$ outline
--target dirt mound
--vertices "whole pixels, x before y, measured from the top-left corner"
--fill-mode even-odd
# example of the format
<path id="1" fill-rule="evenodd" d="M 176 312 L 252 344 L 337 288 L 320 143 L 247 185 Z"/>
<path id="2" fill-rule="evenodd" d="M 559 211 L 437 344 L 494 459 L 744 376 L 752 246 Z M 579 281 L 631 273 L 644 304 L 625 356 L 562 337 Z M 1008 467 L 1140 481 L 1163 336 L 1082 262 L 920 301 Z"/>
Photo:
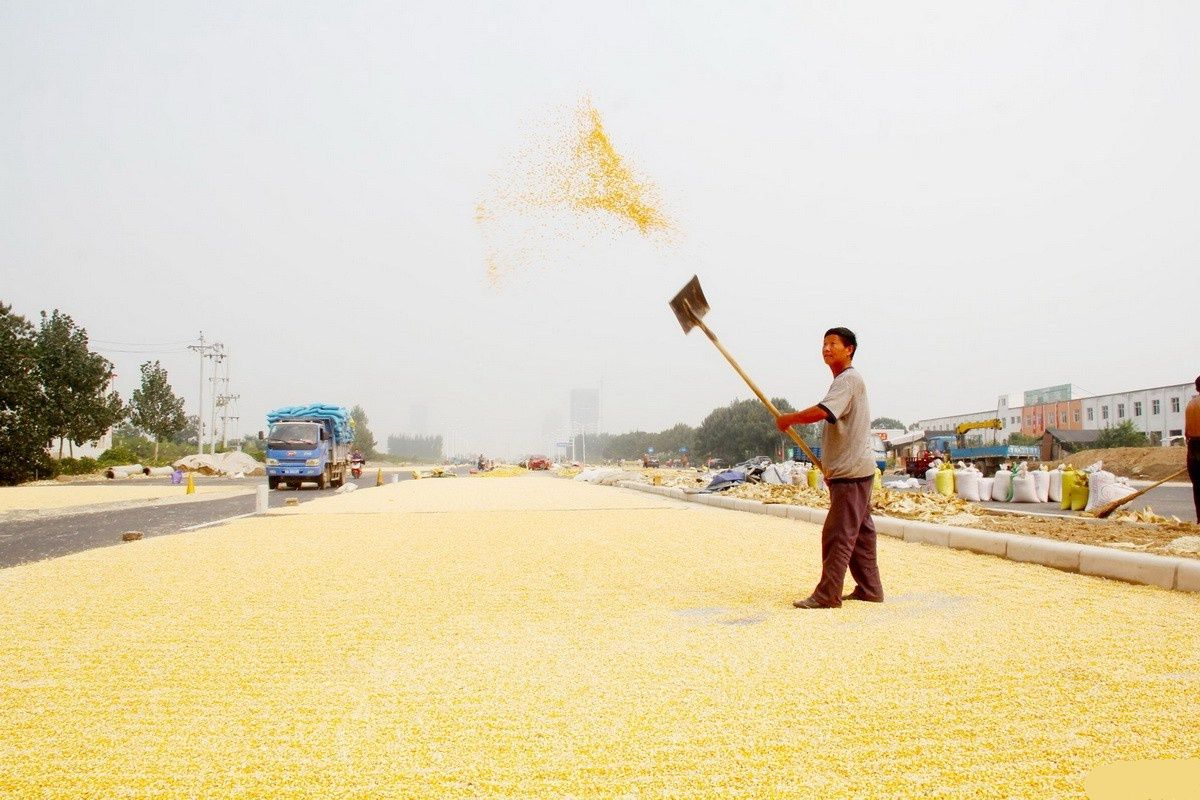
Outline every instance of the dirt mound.
<path id="1" fill-rule="evenodd" d="M 1063 462 L 1046 463 L 1052 468 L 1059 463 L 1070 463 L 1078 467 L 1084 467 L 1098 461 L 1103 461 L 1104 469 L 1122 477 L 1149 480 L 1159 480 L 1185 468 L 1186 449 L 1181 447 L 1119 447 L 1121 448 L 1093 449 L 1077 452 L 1066 457 Z M 1177 480 L 1187 480 L 1185 475 Z"/>

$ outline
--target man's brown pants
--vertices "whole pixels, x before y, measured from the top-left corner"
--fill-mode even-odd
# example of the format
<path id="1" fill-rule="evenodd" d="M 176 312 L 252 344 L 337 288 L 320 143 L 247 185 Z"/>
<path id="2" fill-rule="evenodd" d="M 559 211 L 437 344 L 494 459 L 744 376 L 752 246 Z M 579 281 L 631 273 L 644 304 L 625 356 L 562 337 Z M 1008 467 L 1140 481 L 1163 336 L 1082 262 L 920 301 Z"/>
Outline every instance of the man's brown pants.
<path id="1" fill-rule="evenodd" d="M 842 604 L 843 581 L 848 568 L 857 584 L 856 591 L 866 599 L 882 599 L 884 595 L 876 559 L 876 532 L 870 512 L 870 499 L 874 480 L 873 475 L 859 479 L 834 479 L 829 482 L 831 505 L 822 530 L 822 573 L 820 581 L 812 595 L 822 606 L 837 607 Z"/>

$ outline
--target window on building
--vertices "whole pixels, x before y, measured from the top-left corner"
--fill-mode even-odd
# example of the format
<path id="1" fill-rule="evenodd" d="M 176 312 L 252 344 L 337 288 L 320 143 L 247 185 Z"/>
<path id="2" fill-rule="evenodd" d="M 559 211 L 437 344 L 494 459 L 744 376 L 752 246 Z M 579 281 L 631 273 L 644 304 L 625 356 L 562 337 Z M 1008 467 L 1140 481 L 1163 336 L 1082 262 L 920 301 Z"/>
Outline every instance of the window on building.
<path id="1" fill-rule="evenodd" d="M 1080 422 L 1080 413 L 1077 408 L 1073 413 L 1073 420 L 1076 424 Z"/>
<path id="2" fill-rule="evenodd" d="M 1161 403 L 1159 399 L 1153 399 L 1151 405 L 1151 414 L 1156 416 L 1160 414 L 1161 410 Z"/>
<path id="3" fill-rule="evenodd" d="M 1117 418 L 1121 419 L 1125 417 L 1125 403 L 1117 403 Z"/>
<path id="4" fill-rule="evenodd" d="M 1109 406 L 1101 406 L 1101 415 L 1102 419 L 1107 420 L 1109 417 Z"/>
<path id="5" fill-rule="evenodd" d="M 1134 416 L 1138 417 L 1142 416 L 1142 405 L 1141 401 L 1134 401 L 1133 408 Z"/>
<path id="6" fill-rule="evenodd" d="M 1059 417 L 1059 424 L 1064 426 L 1067 422 L 1067 415 L 1065 411 L 1064 412 L 1060 412 Z"/>
<path id="7" fill-rule="evenodd" d="M 1178 413 L 1180 410 L 1180 401 L 1178 397 L 1172 397 L 1170 400 L 1171 413 Z"/>
<path id="8" fill-rule="evenodd" d="M 1086 409 L 1087 413 L 1087 420 L 1090 422 L 1094 421 L 1094 409 L 1090 407 Z"/>

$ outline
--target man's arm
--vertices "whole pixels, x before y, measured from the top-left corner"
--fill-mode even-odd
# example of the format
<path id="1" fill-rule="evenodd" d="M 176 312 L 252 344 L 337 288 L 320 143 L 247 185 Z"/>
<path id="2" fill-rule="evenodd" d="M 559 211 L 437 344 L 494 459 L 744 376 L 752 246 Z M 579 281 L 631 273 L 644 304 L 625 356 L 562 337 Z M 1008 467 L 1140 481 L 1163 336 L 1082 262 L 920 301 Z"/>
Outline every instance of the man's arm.
<path id="1" fill-rule="evenodd" d="M 809 424 L 819 422 L 828 421 L 831 415 L 822 405 L 815 405 L 798 412 L 779 415 L 776 421 L 777 428 L 782 432 L 786 432 L 792 425 Z"/>

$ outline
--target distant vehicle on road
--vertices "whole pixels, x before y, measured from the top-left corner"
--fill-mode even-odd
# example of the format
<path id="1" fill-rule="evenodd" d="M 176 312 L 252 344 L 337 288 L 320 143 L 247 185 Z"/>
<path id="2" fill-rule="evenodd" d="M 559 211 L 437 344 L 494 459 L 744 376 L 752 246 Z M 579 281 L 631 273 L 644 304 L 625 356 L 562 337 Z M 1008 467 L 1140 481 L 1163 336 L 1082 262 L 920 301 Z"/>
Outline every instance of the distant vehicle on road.
<path id="1" fill-rule="evenodd" d="M 527 468 L 530 470 L 550 470 L 551 463 L 548 457 L 544 455 L 531 455 L 527 462 Z"/>

